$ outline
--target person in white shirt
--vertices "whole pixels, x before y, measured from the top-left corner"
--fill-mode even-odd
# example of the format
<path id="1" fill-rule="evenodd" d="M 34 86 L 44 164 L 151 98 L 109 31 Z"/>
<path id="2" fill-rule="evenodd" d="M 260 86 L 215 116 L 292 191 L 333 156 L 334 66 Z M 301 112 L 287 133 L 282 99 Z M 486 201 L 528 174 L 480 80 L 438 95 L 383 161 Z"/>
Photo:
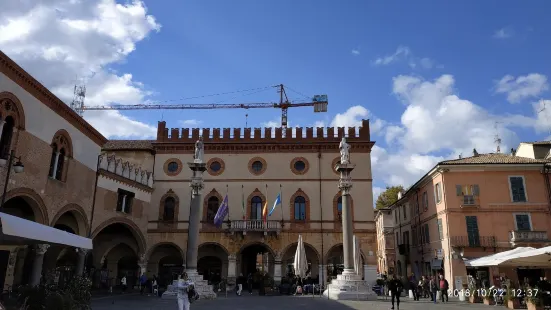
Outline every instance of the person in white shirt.
<path id="1" fill-rule="evenodd" d="M 122 292 L 125 293 L 127 288 L 127 281 L 126 276 L 123 276 L 121 279 Z"/>
<path id="2" fill-rule="evenodd" d="M 181 310 L 190 310 L 190 303 L 188 295 L 189 289 L 195 284 L 189 280 L 186 273 L 184 271 L 178 280 L 177 293 L 178 309 Z"/>

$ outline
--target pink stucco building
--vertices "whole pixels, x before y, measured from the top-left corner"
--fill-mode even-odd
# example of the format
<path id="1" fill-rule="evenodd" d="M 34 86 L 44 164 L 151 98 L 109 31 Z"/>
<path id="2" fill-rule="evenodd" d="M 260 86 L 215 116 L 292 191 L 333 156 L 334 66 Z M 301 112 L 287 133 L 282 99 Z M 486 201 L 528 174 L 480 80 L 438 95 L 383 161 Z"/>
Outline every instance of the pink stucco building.
<path id="1" fill-rule="evenodd" d="M 395 270 L 398 275 L 405 276 L 414 273 L 418 276 L 438 273 L 442 273 L 455 288 L 466 281 L 468 273 L 481 273 L 480 277 L 490 277 L 489 271 L 479 270 L 467 270 L 464 260 L 480 257 L 507 250 L 519 246 L 542 247 L 550 244 L 547 231 L 550 227 L 550 186 L 547 166 L 551 161 L 543 156 L 532 158 L 519 156 L 513 152 L 509 154 L 496 153 L 490 154 L 478 154 L 475 150 L 473 156 L 440 162 L 405 192 L 399 200 L 390 207 L 394 215 L 394 233 L 397 251 L 396 255 Z"/>

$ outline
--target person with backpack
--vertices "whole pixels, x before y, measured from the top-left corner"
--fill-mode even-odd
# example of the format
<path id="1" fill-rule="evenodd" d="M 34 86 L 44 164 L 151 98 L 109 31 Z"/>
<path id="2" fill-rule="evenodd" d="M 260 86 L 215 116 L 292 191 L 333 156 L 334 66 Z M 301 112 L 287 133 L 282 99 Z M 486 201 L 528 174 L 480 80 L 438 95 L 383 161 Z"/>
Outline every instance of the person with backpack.
<path id="1" fill-rule="evenodd" d="M 437 301 L 436 297 L 437 297 L 438 286 L 437 281 L 434 276 L 431 276 L 429 283 L 429 289 L 431 297 L 431 302 L 432 300 L 435 304 Z"/>
<path id="2" fill-rule="evenodd" d="M 396 301 L 396 305 L 398 310 L 399 310 L 400 304 L 400 296 L 403 290 L 403 285 L 401 281 L 395 276 L 389 281 L 389 282 L 388 286 L 391 293 L 391 301 L 392 305 L 391 309 L 394 309 L 395 300 Z"/>
<path id="3" fill-rule="evenodd" d="M 183 272 L 180 277 L 178 281 L 177 288 L 177 294 L 178 310 L 190 310 L 190 306 L 194 299 L 196 294 L 194 288 L 194 283 L 188 279 L 187 273 Z"/>

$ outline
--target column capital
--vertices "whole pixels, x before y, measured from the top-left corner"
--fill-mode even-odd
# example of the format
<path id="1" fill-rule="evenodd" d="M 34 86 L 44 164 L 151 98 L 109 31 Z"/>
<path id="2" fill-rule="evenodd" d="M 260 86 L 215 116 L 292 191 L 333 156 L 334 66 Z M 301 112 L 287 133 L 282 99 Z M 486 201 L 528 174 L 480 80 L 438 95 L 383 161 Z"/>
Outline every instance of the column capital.
<path id="1" fill-rule="evenodd" d="M 50 246 L 49 244 L 38 244 L 34 246 L 36 247 L 35 248 L 36 254 L 40 255 L 44 255 L 47 251 Z"/>
<path id="2" fill-rule="evenodd" d="M 233 261 L 235 261 L 237 259 L 237 255 L 235 254 L 231 254 L 228 256 L 228 260 Z"/>
<path id="3" fill-rule="evenodd" d="M 147 264 L 146 254 L 144 253 L 143 253 L 139 254 L 139 256 L 138 265 L 145 264 Z"/>
<path id="4" fill-rule="evenodd" d="M 86 254 L 87 254 L 89 250 L 87 249 L 79 248 L 75 248 L 75 250 L 79 256 L 86 256 Z"/>

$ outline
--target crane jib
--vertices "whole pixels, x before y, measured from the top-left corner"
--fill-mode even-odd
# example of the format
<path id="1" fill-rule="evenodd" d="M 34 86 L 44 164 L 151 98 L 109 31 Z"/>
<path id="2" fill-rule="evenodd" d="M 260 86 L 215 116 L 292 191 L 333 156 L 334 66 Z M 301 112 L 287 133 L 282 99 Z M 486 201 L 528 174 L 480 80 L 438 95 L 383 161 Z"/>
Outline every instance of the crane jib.
<path id="1" fill-rule="evenodd" d="M 173 110 L 196 109 L 240 109 L 263 108 L 279 108 L 300 107 L 312 106 L 316 107 L 317 112 L 323 112 L 327 111 L 327 101 L 312 101 L 314 102 L 294 103 L 286 103 L 282 104 L 278 103 L 257 103 L 235 104 L 167 104 L 159 105 L 161 104 L 139 105 L 117 105 L 95 106 L 83 106 L 82 110 L 92 111 L 95 110 Z"/>

